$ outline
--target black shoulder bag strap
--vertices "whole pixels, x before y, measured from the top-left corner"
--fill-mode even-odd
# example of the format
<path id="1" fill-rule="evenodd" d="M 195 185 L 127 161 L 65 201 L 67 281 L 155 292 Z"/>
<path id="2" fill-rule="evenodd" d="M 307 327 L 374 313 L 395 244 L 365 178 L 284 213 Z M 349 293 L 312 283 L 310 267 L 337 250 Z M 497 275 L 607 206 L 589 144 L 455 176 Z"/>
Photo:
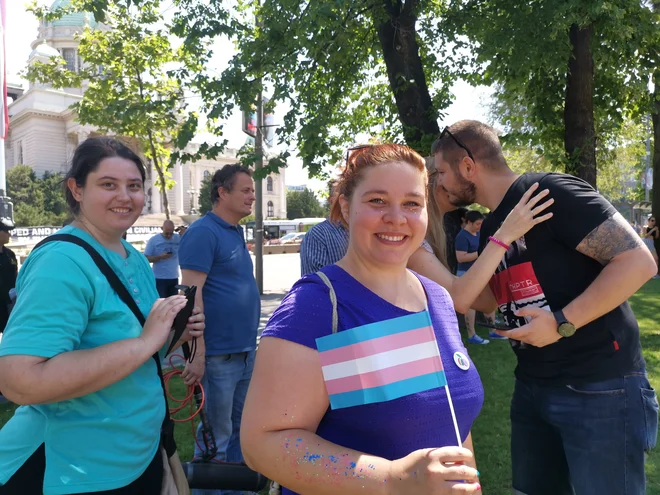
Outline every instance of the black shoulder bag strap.
<path id="1" fill-rule="evenodd" d="M 40 241 L 33 249 L 34 250 L 47 243 L 58 241 L 73 243 L 85 249 L 121 300 L 128 306 L 143 327 L 146 321 L 142 313 L 128 290 L 110 266 L 105 260 L 90 244 L 78 237 L 70 234 L 54 234 Z M 164 395 L 165 403 L 165 416 L 161 431 L 161 439 L 169 459 L 176 451 L 176 445 L 174 439 L 174 423 L 170 417 L 166 389 L 164 381 L 161 363 L 159 355 L 157 351 L 152 357 L 155 360 Z"/>

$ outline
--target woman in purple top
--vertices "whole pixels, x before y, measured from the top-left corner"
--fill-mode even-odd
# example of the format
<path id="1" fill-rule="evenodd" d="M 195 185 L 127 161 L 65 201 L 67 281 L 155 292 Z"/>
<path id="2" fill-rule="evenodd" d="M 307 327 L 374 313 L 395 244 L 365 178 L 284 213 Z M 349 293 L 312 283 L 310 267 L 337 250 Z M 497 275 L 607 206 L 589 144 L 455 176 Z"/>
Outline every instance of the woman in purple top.
<path id="1" fill-rule="evenodd" d="M 426 191 L 427 179 L 424 159 L 410 148 L 389 143 L 353 149 L 338 185 L 339 195 L 332 208 L 331 218 L 348 226 L 351 241 L 345 258 L 323 270 L 337 295 L 338 333 L 359 326 L 425 311 L 427 303 L 454 404 L 462 446 L 458 446 L 445 389 L 437 388 L 387 401 L 334 410 L 330 407 L 315 338 L 332 334 L 332 305 L 328 288 L 317 274 L 307 275 L 296 284 L 271 319 L 262 337 L 242 418 L 241 443 L 247 465 L 285 486 L 284 493 L 321 494 L 468 494 L 480 492 L 470 433 L 471 427 L 483 404 L 483 390 L 479 377 L 462 344 L 451 299 L 441 286 L 406 269 L 408 258 L 421 244 L 427 229 Z"/>

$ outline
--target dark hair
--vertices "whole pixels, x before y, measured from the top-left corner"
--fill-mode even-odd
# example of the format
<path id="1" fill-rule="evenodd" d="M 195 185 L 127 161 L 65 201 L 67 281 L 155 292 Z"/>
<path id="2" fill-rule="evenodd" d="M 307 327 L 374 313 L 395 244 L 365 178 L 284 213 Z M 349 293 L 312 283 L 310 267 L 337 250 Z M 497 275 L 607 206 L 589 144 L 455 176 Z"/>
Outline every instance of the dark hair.
<path id="1" fill-rule="evenodd" d="M 465 219 L 467 214 L 469 210 L 465 207 L 458 207 L 456 210 L 457 214 L 459 219 Z"/>
<path id="2" fill-rule="evenodd" d="M 484 219 L 484 215 L 480 212 L 476 210 L 470 210 L 466 213 L 465 217 L 467 222 L 472 223 Z"/>
<path id="3" fill-rule="evenodd" d="M 341 195 L 348 199 L 352 197 L 354 191 L 363 178 L 364 171 L 371 167 L 394 162 L 406 162 L 424 174 L 425 182 L 428 178 L 426 172 L 426 166 L 424 158 L 411 148 L 397 144 L 376 144 L 356 147 L 348 151 L 348 157 L 344 168 L 335 186 L 336 192 L 330 209 L 330 221 L 347 226 L 341 211 L 339 199 Z"/>
<path id="4" fill-rule="evenodd" d="M 236 177 L 238 173 L 244 173 L 251 177 L 252 177 L 252 171 L 246 166 L 239 164 L 233 164 L 231 165 L 226 165 L 221 169 L 216 171 L 212 178 L 211 197 L 211 201 L 214 205 L 218 201 L 219 197 L 218 188 L 223 187 L 222 188 L 231 193 L 236 182 Z"/>
<path id="5" fill-rule="evenodd" d="M 80 208 L 80 204 L 74 197 L 67 184 L 69 179 L 73 178 L 79 187 L 85 186 L 88 175 L 97 170 L 102 160 L 106 158 L 120 157 L 134 162 L 141 176 L 143 183 L 146 179 L 146 175 L 144 166 L 140 158 L 127 146 L 116 139 L 109 137 L 95 137 L 87 139 L 78 145 L 74 153 L 71 166 L 64 179 L 65 198 L 70 210 L 73 215 L 78 215 Z"/>
<path id="6" fill-rule="evenodd" d="M 458 144 L 457 140 L 470 150 L 475 160 L 492 169 L 496 169 L 507 166 L 497 132 L 490 126 L 476 120 L 462 120 L 448 127 L 450 135 L 444 134 L 432 144 L 432 156 L 443 153 L 443 158 L 455 169 L 468 152 Z"/>

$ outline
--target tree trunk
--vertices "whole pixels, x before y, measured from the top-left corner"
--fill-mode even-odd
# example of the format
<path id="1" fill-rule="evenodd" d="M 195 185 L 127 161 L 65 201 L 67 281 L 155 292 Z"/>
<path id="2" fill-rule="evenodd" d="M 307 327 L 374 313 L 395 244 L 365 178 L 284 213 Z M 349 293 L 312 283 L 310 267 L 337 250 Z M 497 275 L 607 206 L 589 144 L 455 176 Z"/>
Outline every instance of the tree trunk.
<path id="1" fill-rule="evenodd" d="M 384 0 L 386 16 L 382 18 L 374 8 L 374 18 L 387 69 L 390 86 L 394 95 L 400 121 L 402 123 L 404 136 L 407 144 L 424 156 L 429 154 L 432 142 L 438 137 L 439 131 L 437 120 L 437 113 L 433 106 L 426 81 L 416 36 L 416 16 L 414 12 L 417 2 L 412 0 L 405 1 L 405 6 L 398 2 Z"/>
<path id="2" fill-rule="evenodd" d="M 568 65 L 564 114 L 565 134 L 565 148 L 568 158 L 567 173 L 575 175 L 585 180 L 595 188 L 597 175 L 596 166 L 594 110 L 593 105 L 594 65 L 590 44 L 593 32 L 593 24 L 582 28 L 573 23 L 570 28 L 569 34 L 572 50 Z"/>
<path id="3" fill-rule="evenodd" d="M 166 183 L 163 171 L 161 168 L 161 164 L 159 160 L 154 141 L 153 134 L 150 129 L 147 132 L 148 136 L 148 140 L 151 151 L 154 167 L 160 180 L 161 186 L 158 190 L 161 194 L 166 217 L 167 220 L 170 220 L 170 215 L 169 204 L 167 196 Z M 144 90 L 141 73 L 137 67 L 135 71 L 141 99 L 144 104 L 145 101 Z"/>
<path id="4" fill-rule="evenodd" d="M 159 159 L 158 158 L 151 133 L 149 133 L 149 141 L 152 153 L 154 167 L 159 177 L 161 185 L 158 189 L 161 194 L 163 202 L 163 205 L 167 221 L 170 220 L 170 216 L 169 203 L 167 196 L 166 183 Z"/>
<path id="5" fill-rule="evenodd" d="M 654 80 L 655 86 L 654 93 L 651 95 L 652 99 L 652 106 L 651 113 L 653 133 L 652 166 L 653 168 L 653 175 L 652 204 L 652 215 L 660 215 L 660 69 L 654 73 Z"/>

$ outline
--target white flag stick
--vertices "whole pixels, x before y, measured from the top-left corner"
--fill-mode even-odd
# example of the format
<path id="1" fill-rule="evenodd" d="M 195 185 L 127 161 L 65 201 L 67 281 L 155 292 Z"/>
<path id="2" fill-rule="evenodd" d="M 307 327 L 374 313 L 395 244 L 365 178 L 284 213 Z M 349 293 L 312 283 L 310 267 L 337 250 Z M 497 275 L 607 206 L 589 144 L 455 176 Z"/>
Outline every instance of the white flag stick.
<path id="1" fill-rule="evenodd" d="M 458 446 L 462 448 L 462 442 L 460 433 L 451 396 L 448 385 L 445 385 L 445 389 L 448 401 L 449 406 L 454 427 Z"/>

